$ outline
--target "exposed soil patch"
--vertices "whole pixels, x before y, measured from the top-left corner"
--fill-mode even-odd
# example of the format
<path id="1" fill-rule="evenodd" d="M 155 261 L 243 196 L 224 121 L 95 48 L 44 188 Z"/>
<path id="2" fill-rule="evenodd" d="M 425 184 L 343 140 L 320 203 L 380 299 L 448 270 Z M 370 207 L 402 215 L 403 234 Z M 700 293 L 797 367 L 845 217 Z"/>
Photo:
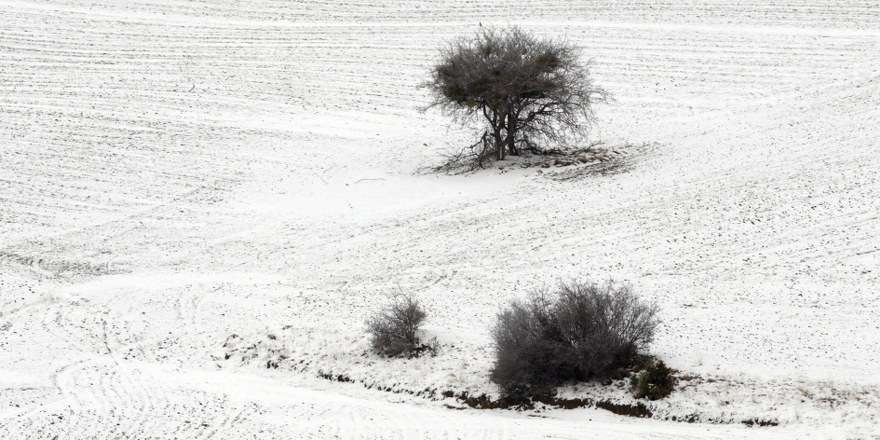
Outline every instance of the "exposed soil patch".
<path id="1" fill-rule="evenodd" d="M 772 420 L 760 419 L 756 418 L 752 419 L 743 421 L 743 425 L 744 424 L 751 427 L 754 426 L 766 427 L 771 426 L 777 426 L 779 425 L 778 421 Z"/>
<path id="2" fill-rule="evenodd" d="M 602 409 L 621 416 L 637 418 L 655 418 L 655 413 L 645 404 L 641 402 L 629 403 L 622 403 L 604 399 L 582 398 L 565 398 L 549 395 L 538 395 L 531 398 L 502 398 L 494 399 L 485 393 L 473 396 L 466 391 L 457 392 L 450 390 L 440 391 L 428 388 L 417 392 L 410 390 L 368 384 L 351 378 L 347 375 L 319 372 L 318 377 L 327 380 L 345 383 L 360 383 L 366 388 L 398 394 L 406 394 L 423 397 L 433 400 L 454 399 L 462 405 L 457 406 L 449 404 L 443 405 L 449 409 L 462 410 L 467 408 L 478 409 L 503 409 L 519 411 L 528 411 L 542 408 L 538 404 L 548 407 L 563 409 L 594 408 Z M 777 420 L 761 418 L 754 418 L 743 420 L 722 419 L 702 416 L 698 414 L 690 414 L 685 416 L 673 416 L 659 417 L 663 420 L 684 423 L 693 423 L 697 422 L 715 424 L 741 423 L 751 427 L 770 427 L 780 425 Z"/>
<path id="3" fill-rule="evenodd" d="M 339 374 L 335 375 L 328 373 L 319 372 L 317 377 L 327 380 L 340 382 L 347 383 L 354 383 L 355 381 L 345 375 Z"/>
<path id="4" fill-rule="evenodd" d="M 455 399 L 473 409 L 509 409 L 521 411 L 535 409 L 537 403 L 564 409 L 587 408 L 600 408 L 618 415 L 641 418 L 649 418 L 653 417 L 652 411 L 640 401 L 634 404 L 625 404 L 604 400 L 599 400 L 587 398 L 581 399 L 569 399 L 546 395 L 535 396 L 531 399 L 501 398 L 494 399 L 484 393 L 473 397 L 467 391 L 457 392 L 449 390 L 443 391 L 438 394 L 436 390 L 427 389 L 416 393 L 410 390 L 393 389 L 379 386 L 375 387 L 364 383 L 365 388 L 397 393 L 404 393 L 417 396 L 424 396 L 434 400 L 449 398 Z M 318 377 L 327 380 L 346 383 L 354 383 L 358 382 L 345 375 L 319 372 Z M 454 409 L 462 409 L 464 408 L 447 405 L 447 407 Z"/>
<path id="5" fill-rule="evenodd" d="M 39 269 L 41 271 L 50 273 L 54 276 L 67 276 L 76 275 L 99 276 L 117 273 L 117 271 L 112 271 L 107 264 L 101 264 L 97 265 L 92 263 L 81 261 L 73 261 L 58 259 L 52 259 L 47 257 L 39 256 L 23 255 L 15 252 L 5 251 L 0 251 L 0 258 L 11 262 L 20 265 Z"/>
<path id="6" fill-rule="evenodd" d="M 586 149 L 555 155 L 545 156 L 543 160 L 532 165 L 532 162 L 524 162 L 532 166 L 537 166 L 541 168 L 540 172 L 548 179 L 559 181 L 577 180 L 593 176 L 603 176 L 623 173 L 632 169 L 636 160 L 650 148 L 650 144 L 631 145 L 627 144 L 621 147 L 609 148 L 598 147 L 602 144 L 597 144 Z"/>
<path id="7" fill-rule="evenodd" d="M 526 156 L 520 164 L 522 168 L 537 167 L 543 168 L 560 167 L 565 167 L 585 164 L 602 163 L 606 163 L 611 162 L 623 155 L 622 151 L 603 147 L 598 143 L 586 148 L 570 151 L 551 151 L 540 155 Z"/>

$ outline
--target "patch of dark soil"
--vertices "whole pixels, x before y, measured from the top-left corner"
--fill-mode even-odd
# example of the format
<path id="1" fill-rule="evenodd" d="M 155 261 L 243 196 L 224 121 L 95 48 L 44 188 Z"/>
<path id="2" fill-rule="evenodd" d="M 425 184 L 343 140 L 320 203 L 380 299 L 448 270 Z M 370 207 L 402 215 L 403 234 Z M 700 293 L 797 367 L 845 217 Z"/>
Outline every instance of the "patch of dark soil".
<path id="1" fill-rule="evenodd" d="M 617 148 L 600 148 L 596 145 L 586 149 L 576 151 L 544 160 L 534 165 L 525 166 L 537 166 L 541 168 L 556 168 L 560 171 L 549 171 L 544 173 L 545 178 L 556 181 L 566 181 L 579 180 L 591 177 L 613 175 L 627 172 L 635 166 L 636 161 L 652 148 L 651 144 L 632 145 L 628 144 Z"/>
<path id="2" fill-rule="evenodd" d="M 751 419 L 743 421 L 742 423 L 750 427 L 759 426 L 759 427 L 778 426 L 779 422 L 775 420 L 770 420 L 762 419 L 754 418 L 756 419 Z"/>
<path id="3" fill-rule="evenodd" d="M 466 392 L 462 392 L 458 394 L 454 394 L 455 398 L 472 408 L 479 409 L 508 409 L 525 410 L 534 408 L 534 403 L 529 399 L 523 399 L 501 398 L 494 400 L 485 394 L 473 397 Z"/>
<path id="4" fill-rule="evenodd" d="M 698 419 L 697 415 L 693 414 L 685 416 L 675 416 L 667 417 L 663 420 L 669 420 L 671 421 L 680 422 L 695 423 Z"/>
<path id="5" fill-rule="evenodd" d="M 327 380 L 346 383 L 355 383 L 355 381 L 349 377 L 345 375 L 340 374 L 334 375 L 331 373 L 318 372 L 318 377 Z"/>
<path id="6" fill-rule="evenodd" d="M 653 414 L 645 405 L 639 402 L 634 405 L 618 404 L 606 401 L 598 401 L 594 404 L 599 408 L 604 409 L 618 415 L 640 418 L 651 418 Z"/>
<path id="7" fill-rule="evenodd" d="M 624 404 L 601 400 L 596 400 L 587 398 L 581 399 L 568 399 L 545 395 L 535 396 L 531 398 L 505 398 L 493 399 L 485 394 L 477 396 L 470 396 L 467 392 L 455 393 L 451 391 L 445 391 L 441 394 L 447 398 L 454 398 L 474 409 L 497 409 L 530 410 L 535 408 L 535 403 L 541 403 L 545 405 L 565 409 L 588 408 L 596 408 L 603 409 L 618 415 L 641 418 L 649 418 L 654 415 L 645 405 L 639 402 L 635 404 Z"/>
<path id="8" fill-rule="evenodd" d="M 653 418 L 654 414 L 649 407 L 641 402 L 629 403 L 620 403 L 607 400 L 601 400 L 589 398 L 562 398 L 551 395 L 537 395 L 530 398 L 502 398 L 494 399 L 484 393 L 473 397 L 466 391 L 458 392 L 451 390 L 440 391 L 429 388 L 416 392 L 416 391 L 361 382 L 343 374 L 336 374 L 322 371 L 317 374 L 321 379 L 345 383 L 361 383 L 365 388 L 398 394 L 408 394 L 414 396 L 421 396 L 431 400 L 454 399 L 459 402 L 462 406 L 443 404 L 446 408 L 460 410 L 467 408 L 480 409 L 505 409 L 519 411 L 526 411 L 540 409 L 536 404 L 563 409 L 592 408 L 602 409 L 617 415 L 636 418 Z M 699 422 L 717 424 L 737 423 L 735 421 L 720 419 L 702 418 L 697 414 L 660 417 L 664 420 L 683 423 L 694 423 Z M 779 425 L 779 421 L 758 418 L 754 418 L 740 422 L 750 427 L 770 427 Z"/>
<path id="9" fill-rule="evenodd" d="M 78 275 L 93 276 L 101 276 L 116 273 L 120 271 L 112 271 L 107 264 L 96 264 L 88 262 L 78 261 L 72 261 L 50 258 L 46 256 L 38 256 L 24 255 L 14 252 L 0 250 L 0 260 L 5 260 L 23 266 L 34 268 L 51 273 L 55 276 L 74 276 Z"/>
<path id="10" fill-rule="evenodd" d="M 537 396 L 533 399 L 549 406 L 553 406 L 564 409 L 588 408 L 593 407 L 605 410 L 618 415 L 640 418 L 649 418 L 654 415 L 645 405 L 640 402 L 633 404 L 625 404 L 617 403 L 605 400 L 596 400 L 587 398 L 581 399 L 566 399 L 553 396 Z"/>

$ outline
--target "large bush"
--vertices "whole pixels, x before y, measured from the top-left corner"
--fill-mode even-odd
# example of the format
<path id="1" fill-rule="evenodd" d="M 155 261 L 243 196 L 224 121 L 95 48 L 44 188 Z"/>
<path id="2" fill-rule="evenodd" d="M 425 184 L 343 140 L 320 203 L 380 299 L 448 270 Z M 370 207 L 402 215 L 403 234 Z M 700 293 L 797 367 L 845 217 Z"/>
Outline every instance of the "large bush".
<path id="1" fill-rule="evenodd" d="M 549 392 L 551 388 L 569 381 L 581 381 L 607 377 L 619 369 L 632 364 L 652 340 L 658 324 L 657 306 L 639 300 L 628 285 L 617 286 L 610 282 L 603 284 L 573 282 L 560 284 L 555 291 L 535 293 L 526 302 L 514 302 L 498 315 L 498 320 L 492 332 L 496 348 L 496 361 L 491 373 L 491 379 L 500 386 L 503 394 L 512 397 L 527 397 L 534 394 Z"/>
<path id="2" fill-rule="evenodd" d="M 376 353 L 386 356 L 416 355 L 420 352 L 431 347 L 421 345 L 418 335 L 421 326 L 427 315 L 416 299 L 407 295 L 401 295 L 396 297 L 389 306 L 367 321 L 367 327 L 371 337 L 371 346 Z"/>

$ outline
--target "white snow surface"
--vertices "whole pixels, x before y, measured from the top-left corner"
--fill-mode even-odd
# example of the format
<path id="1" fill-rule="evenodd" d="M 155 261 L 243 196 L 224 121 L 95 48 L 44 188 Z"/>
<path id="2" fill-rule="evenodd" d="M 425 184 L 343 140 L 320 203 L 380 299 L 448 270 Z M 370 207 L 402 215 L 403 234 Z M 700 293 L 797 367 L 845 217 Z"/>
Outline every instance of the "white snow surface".
<path id="1" fill-rule="evenodd" d="M 880 3 L 856 0 L 519 1 L 365 2 L 276 0 L 230 1 L 0 0 L 0 439 L 544 438 L 880 438 Z M 593 137 L 627 158 L 624 171 L 561 181 L 547 177 L 564 169 L 520 169 L 511 163 L 463 177 L 416 172 L 468 140 L 469 133 L 433 111 L 420 112 L 428 97 L 419 87 L 444 40 L 492 25 L 512 24 L 579 44 L 594 61 L 595 81 L 615 94 L 616 102 L 596 108 L 601 121 Z M 570 278 L 629 281 L 638 294 L 661 305 L 663 324 L 651 351 L 690 379 L 666 400 L 648 403 L 653 420 L 627 418 L 596 409 L 474 410 L 440 392 L 499 395 L 488 377 L 493 357 L 489 329 L 501 306 L 537 288 Z M 369 353 L 364 321 L 396 291 L 413 292 L 429 311 L 426 334 L 441 343 L 437 357 L 386 360 Z M 635 403 L 622 384 L 564 386 L 559 395 Z M 776 427 L 746 427 L 748 420 L 778 422 Z M 325 381 L 321 376 L 343 376 L 354 382 Z"/>

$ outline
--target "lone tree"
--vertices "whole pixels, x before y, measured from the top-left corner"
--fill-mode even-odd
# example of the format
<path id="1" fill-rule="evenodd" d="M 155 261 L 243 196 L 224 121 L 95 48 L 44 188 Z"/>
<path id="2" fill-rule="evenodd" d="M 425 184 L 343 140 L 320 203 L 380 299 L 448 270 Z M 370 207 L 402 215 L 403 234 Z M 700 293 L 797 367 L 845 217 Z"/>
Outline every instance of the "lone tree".
<path id="1" fill-rule="evenodd" d="M 486 126 L 478 140 L 450 158 L 449 162 L 438 168 L 447 170 L 464 166 L 474 169 L 493 159 L 503 160 L 508 155 L 518 155 L 525 150 L 540 154 L 554 149 L 551 145 L 586 136 L 595 119 L 592 107 L 595 103 L 607 101 L 611 95 L 591 82 L 588 62 L 582 62 L 579 48 L 565 42 L 532 36 L 517 27 L 499 30 L 485 29 L 470 38 L 459 38 L 441 51 L 442 62 L 433 67 L 431 79 L 424 84 L 434 98 L 429 108 L 436 107 L 463 124 L 483 120 Z"/>

